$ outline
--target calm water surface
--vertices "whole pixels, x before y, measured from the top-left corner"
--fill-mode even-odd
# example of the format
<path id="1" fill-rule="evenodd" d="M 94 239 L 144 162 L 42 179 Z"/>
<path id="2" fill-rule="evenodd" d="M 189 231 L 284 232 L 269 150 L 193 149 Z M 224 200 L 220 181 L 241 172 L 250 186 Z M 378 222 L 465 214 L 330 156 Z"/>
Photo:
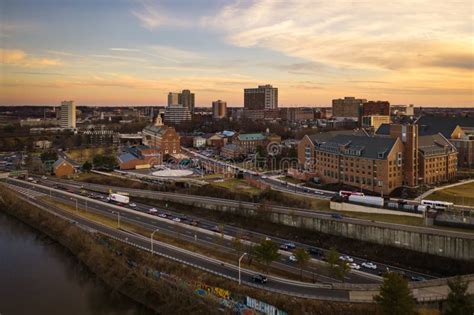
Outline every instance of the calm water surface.
<path id="1" fill-rule="evenodd" d="M 112 315 L 119 314 L 133 315 L 144 314 L 148 315 L 152 313 L 129 299 L 119 294 L 114 294 L 98 280 L 64 249 L 53 241 L 45 237 L 16 219 L 9 216 L 0 211 L 0 315 L 32 314 L 46 314 L 50 315 L 61 314 L 75 315 L 98 314 Z"/>

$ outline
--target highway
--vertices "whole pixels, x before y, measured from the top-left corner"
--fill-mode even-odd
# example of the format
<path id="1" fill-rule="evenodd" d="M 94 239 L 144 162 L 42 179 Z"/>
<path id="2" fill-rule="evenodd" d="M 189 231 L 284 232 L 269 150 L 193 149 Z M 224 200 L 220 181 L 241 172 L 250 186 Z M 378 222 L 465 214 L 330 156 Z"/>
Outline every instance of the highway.
<path id="1" fill-rule="evenodd" d="M 258 285 L 251 281 L 251 276 L 256 273 L 243 267 L 241 270 L 242 279 L 242 283 L 254 287 L 264 290 L 295 296 L 309 298 L 338 301 L 349 301 L 349 294 L 348 289 L 340 289 L 334 288 L 330 285 L 318 284 L 311 284 L 288 280 L 272 276 L 268 276 L 268 282 L 264 285 Z M 217 275 L 227 278 L 231 280 L 238 281 L 238 266 L 227 263 L 201 255 L 155 240 L 153 243 L 153 252 L 158 255 L 171 259 L 179 263 L 186 264 Z M 29 196 L 25 199 L 33 204 L 70 221 L 88 231 L 95 231 L 120 241 L 140 248 L 146 250 L 150 250 L 150 239 L 122 230 L 109 227 L 83 218 L 46 203 L 37 198 L 39 195 L 34 196 Z"/>
<path id="2" fill-rule="evenodd" d="M 271 235 L 266 235 L 228 225 L 225 225 L 223 231 L 225 235 L 233 237 L 237 235 L 243 236 L 247 236 L 250 241 L 258 242 L 268 236 L 273 240 L 279 244 L 283 244 L 291 242 L 298 247 L 302 247 L 308 249 L 316 247 L 286 239 L 278 238 Z M 160 213 L 165 213 L 173 217 L 179 217 L 188 222 L 199 221 L 199 227 L 208 231 L 216 228 L 220 224 L 210 220 L 204 220 L 200 218 L 183 214 L 176 211 L 171 211 L 168 209 L 159 209 Z M 374 262 L 377 266 L 376 270 L 361 268 L 362 272 L 376 275 L 388 269 L 393 270 L 402 271 L 410 277 L 422 277 L 426 279 L 436 278 L 434 276 L 411 271 L 411 270 L 396 267 L 378 262 Z M 82 183 L 73 182 L 54 179 L 42 181 L 51 188 L 61 182 L 62 187 L 72 192 L 77 193 L 81 190 Z M 355 273 L 351 273 L 346 282 L 355 283 L 364 283 L 368 280 L 355 277 Z M 132 210 L 140 211 L 146 213 L 152 206 L 135 202 L 132 200 L 138 206 Z M 357 257 L 352 257 L 357 264 L 360 265 L 367 260 Z M 293 264 L 289 262 L 285 257 L 281 263 L 293 268 Z M 210 241 L 209 235 L 199 236 L 199 239 Z M 105 188 L 101 185 L 86 184 L 88 188 L 95 189 L 89 185 Z M 221 233 L 210 232 L 220 238 Z M 171 225 L 166 228 L 175 233 Z M 327 251 L 326 249 L 318 248 L 325 254 Z M 31 186 L 25 182 L 21 183 L 26 187 Z M 127 189 L 117 188 L 120 191 L 128 191 Z M 49 188 L 43 188 L 43 191 L 47 193 Z M 333 278 L 331 282 L 336 282 Z M 189 237 L 193 236 L 191 232 Z M 313 257 L 317 259 L 322 257 Z"/>
<path id="3" fill-rule="evenodd" d="M 114 220 L 118 220 L 118 213 L 120 213 L 120 222 L 127 222 L 151 230 L 159 229 L 159 232 L 166 234 L 170 236 L 191 242 L 196 242 L 201 245 L 227 252 L 234 252 L 231 240 L 235 235 L 243 233 L 249 237 L 247 241 L 256 243 L 266 236 L 264 235 L 243 230 L 228 226 L 224 226 L 224 240 L 221 233 L 212 231 L 217 226 L 212 222 L 199 222 L 199 226 L 192 226 L 188 224 L 194 220 L 184 215 L 175 213 L 161 209 L 161 214 L 167 213 L 167 218 L 163 218 L 156 216 L 151 216 L 147 213 L 151 206 L 144 205 L 136 202 L 136 207 L 132 208 L 127 208 L 91 199 L 87 204 L 87 211 L 94 212 L 107 216 Z M 62 192 L 58 192 L 54 189 L 33 187 L 27 183 L 21 183 L 9 186 L 13 189 L 19 192 L 24 192 L 20 189 L 26 189 L 42 196 L 50 196 L 55 200 L 68 204 L 74 208 L 78 199 L 78 208 L 85 208 L 87 197 L 76 195 L 81 198 L 68 197 Z M 300 272 L 299 268 L 293 263 L 288 260 L 288 256 L 292 254 L 287 251 L 281 251 L 283 255 L 279 261 L 273 263 L 272 266 L 278 269 L 298 275 Z M 345 282 L 350 283 L 379 283 L 378 277 L 371 276 L 360 272 L 352 272 L 345 277 Z M 314 276 L 317 280 L 329 283 L 341 282 L 340 280 L 320 274 L 319 270 L 320 266 L 314 266 L 305 267 L 304 275 L 310 279 Z M 282 244 L 285 240 L 271 239 Z M 179 223 L 172 220 L 177 217 L 182 221 Z M 320 265 L 322 261 L 313 260 L 313 262 Z M 135 212 L 139 212 L 146 216 L 133 214 Z M 241 242 L 248 242 L 244 240 Z"/>

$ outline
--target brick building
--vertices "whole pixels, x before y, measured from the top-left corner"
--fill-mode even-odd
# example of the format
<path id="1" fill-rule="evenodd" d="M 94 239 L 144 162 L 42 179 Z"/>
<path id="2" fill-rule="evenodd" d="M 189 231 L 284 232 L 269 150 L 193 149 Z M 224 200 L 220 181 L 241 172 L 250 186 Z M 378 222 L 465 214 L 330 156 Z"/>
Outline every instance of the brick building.
<path id="1" fill-rule="evenodd" d="M 55 176 L 60 177 L 68 177 L 73 175 L 76 171 L 75 167 L 69 162 L 64 159 L 60 158 L 52 165 L 52 169 Z"/>
<path id="2" fill-rule="evenodd" d="M 166 126 L 162 124 L 160 116 L 158 116 L 155 125 L 148 126 L 144 128 L 142 132 L 143 140 L 143 144 L 147 145 L 151 147 L 155 147 L 159 148 L 161 155 L 163 159 L 172 154 L 181 154 L 180 137 L 176 131 L 173 127 Z"/>
<path id="3" fill-rule="evenodd" d="M 469 168 L 474 167 L 474 127 L 465 127 L 457 126 L 451 134 L 449 141 L 452 142 L 458 151 L 458 165 L 462 167 L 467 167 Z"/>

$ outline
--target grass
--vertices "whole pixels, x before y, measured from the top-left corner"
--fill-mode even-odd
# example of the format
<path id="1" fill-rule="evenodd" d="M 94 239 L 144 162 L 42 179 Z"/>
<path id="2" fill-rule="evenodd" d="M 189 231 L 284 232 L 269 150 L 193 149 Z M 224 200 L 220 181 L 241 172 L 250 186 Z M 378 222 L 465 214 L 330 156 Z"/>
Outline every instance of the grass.
<path id="1" fill-rule="evenodd" d="M 251 195 L 255 195 L 260 194 L 261 190 L 251 185 L 244 180 L 240 179 L 232 178 L 233 179 L 228 179 L 221 182 L 213 182 L 212 185 L 223 188 L 227 189 L 232 192 L 246 193 Z"/>
<path id="2" fill-rule="evenodd" d="M 104 154 L 111 151 L 111 152 L 115 151 L 111 147 L 107 148 L 103 147 L 99 147 L 95 148 L 88 148 L 72 149 L 68 149 L 66 153 L 68 157 L 80 163 L 84 163 L 87 160 L 92 160 L 92 158 L 96 155 L 100 154 Z"/>
<path id="3" fill-rule="evenodd" d="M 429 195 L 426 199 L 452 202 L 459 205 L 474 206 L 474 182 L 461 185 L 440 190 L 437 191 Z"/>

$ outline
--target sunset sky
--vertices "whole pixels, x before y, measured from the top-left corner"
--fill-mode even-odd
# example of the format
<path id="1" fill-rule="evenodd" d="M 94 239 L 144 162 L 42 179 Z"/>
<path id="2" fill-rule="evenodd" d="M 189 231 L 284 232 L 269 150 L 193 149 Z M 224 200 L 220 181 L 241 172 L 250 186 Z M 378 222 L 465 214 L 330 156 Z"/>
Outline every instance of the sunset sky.
<path id="1" fill-rule="evenodd" d="M 0 105 L 21 104 L 58 104 L 65 99 L 74 99 L 78 105 L 165 105 L 168 92 L 189 89 L 196 93 L 197 106 L 209 106 L 212 100 L 223 99 L 233 106 L 243 105 L 243 88 L 269 83 L 279 88 L 279 106 L 314 105 L 330 105 L 332 98 L 353 96 L 374 100 L 387 100 L 394 104 L 406 104 L 442 106 L 474 106 L 474 37 L 473 6 L 471 1 L 411 0 L 384 1 L 378 0 L 269 0 L 257 1 L 191 0 L 143 1 L 107 0 L 0 0 Z"/>

